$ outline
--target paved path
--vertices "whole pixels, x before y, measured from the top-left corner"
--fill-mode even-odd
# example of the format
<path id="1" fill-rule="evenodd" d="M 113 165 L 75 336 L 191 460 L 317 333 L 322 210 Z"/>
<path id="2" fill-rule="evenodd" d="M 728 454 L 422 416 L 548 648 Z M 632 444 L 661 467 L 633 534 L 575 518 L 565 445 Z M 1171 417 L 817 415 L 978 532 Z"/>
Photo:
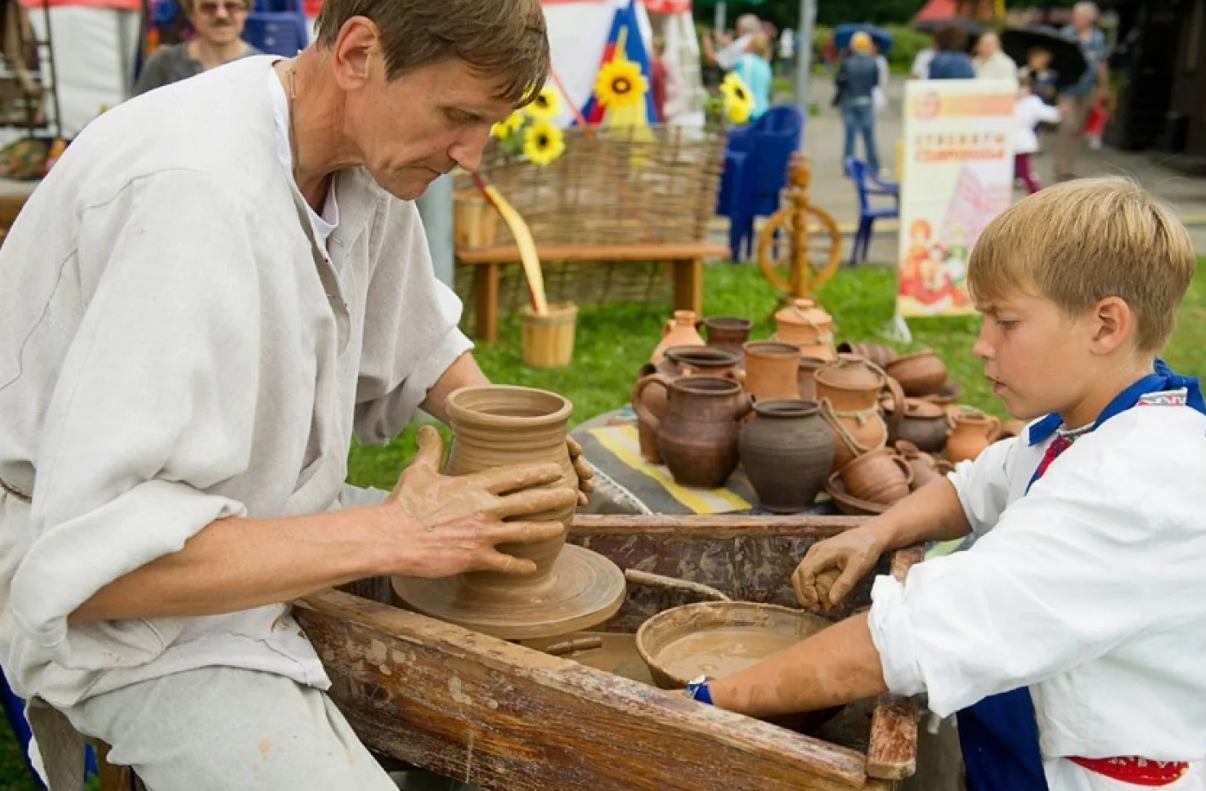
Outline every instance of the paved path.
<path id="1" fill-rule="evenodd" d="M 858 205 L 854 188 L 842 173 L 841 159 L 844 141 L 844 132 L 838 111 L 830 106 L 833 90 L 831 77 L 816 75 L 812 84 L 812 96 L 821 109 L 819 115 L 807 118 L 803 144 L 812 165 L 812 199 L 836 218 L 846 234 L 846 251 L 858 218 Z M 1150 191 L 1173 204 L 1190 226 L 1199 254 L 1206 255 L 1206 178 L 1182 176 L 1161 164 L 1160 154 L 1123 152 L 1107 148 L 1092 152 L 1085 147 L 1078 168 L 1081 176 L 1124 175 L 1135 179 Z M 877 140 L 881 160 L 890 167 L 895 159 L 896 142 L 902 137 L 901 101 L 906 79 L 895 74 L 888 88 L 889 104 L 877 123 Z M 870 254 L 870 262 L 889 265 L 896 261 L 896 223 L 882 221 L 876 223 Z M 1035 159 L 1035 173 L 1043 184 L 1053 181 L 1051 155 L 1041 152 Z M 728 220 L 718 217 L 711 231 L 717 243 L 727 244 Z M 1021 199 L 1025 192 L 1019 191 L 1015 195 Z"/>

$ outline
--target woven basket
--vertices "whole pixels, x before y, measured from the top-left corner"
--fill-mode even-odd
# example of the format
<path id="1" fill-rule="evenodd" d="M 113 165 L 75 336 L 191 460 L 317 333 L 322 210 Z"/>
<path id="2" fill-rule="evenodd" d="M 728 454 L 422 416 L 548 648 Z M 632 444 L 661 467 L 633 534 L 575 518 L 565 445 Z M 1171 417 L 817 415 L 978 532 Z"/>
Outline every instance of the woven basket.
<path id="1" fill-rule="evenodd" d="M 578 245 L 703 242 L 715 210 L 716 194 L 723 164 L 724 136 L 713 131 L 657 124 L 645 129 L 592 127 L 572 127 L 565 130 L 565 153 L 544 168 L 504 154 L 494 140 L 486 147 L 480 172 L 524 218 L 537 244 Z M 615 301 L 665 301 L 673 291 L 669 274 L 660 263 L 600 262 L 542 262 L 549 300 L 594 304 Z M 495 211 L 492 230 L 481 227 L 490 220 L 473 215 L 468 204 L 474 186 L 467 175 L 460 176 L 456 185 L 458 200 L 453 226 L 458 249 L 514 244 L 514 237 Z M 515 312 L 527 301 L 518 265 L 503 267 L 499 313 Z M 473 265 L 460 265 L 457 272 L 457 290 L 464 300 L 472 299 Z"/>

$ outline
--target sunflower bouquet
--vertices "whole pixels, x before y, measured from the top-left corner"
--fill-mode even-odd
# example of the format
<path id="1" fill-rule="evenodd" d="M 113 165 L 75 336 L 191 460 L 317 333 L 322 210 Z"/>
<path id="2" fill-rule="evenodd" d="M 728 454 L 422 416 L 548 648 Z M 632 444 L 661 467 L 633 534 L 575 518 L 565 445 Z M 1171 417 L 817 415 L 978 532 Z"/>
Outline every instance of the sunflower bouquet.
<path id="1" fill-rule="evenodd" d="M 553 87 L 546 85 L 528 106 L 515 111 L 507 119 L 493 126 L 492 135 L 499 140 L 500 149 L 510 157 L 525 157 L 535 165 L 544 166 L 556 160 L 566 150 L 562 130 L 553 122 L 562 110 L 559 94 Z"/>
<path id="2" fill-rule="evenodd" d="M 748 122 L 754 107 L 754 101 L 751 93 L 738 74 L 730 72 L 725 77 L 720 86 L 720 95 L 711 99 L 707 108 L 709 116 L 715 121 L 727 124 L 741 125 Z"/>

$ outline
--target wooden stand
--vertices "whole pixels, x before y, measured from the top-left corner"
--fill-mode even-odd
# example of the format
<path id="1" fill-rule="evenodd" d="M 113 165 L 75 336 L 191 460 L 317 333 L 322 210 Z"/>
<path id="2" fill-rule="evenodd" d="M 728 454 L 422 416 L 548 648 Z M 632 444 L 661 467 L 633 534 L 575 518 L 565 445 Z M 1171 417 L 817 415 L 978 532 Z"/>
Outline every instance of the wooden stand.
<path id="1" fill-rule="evenodd" d="M 577 311 L 577 307 L 570 303 L 549 306 L 549 312 L 543 316 L 536 314 L 529 304 L 521 310 L 521 345 L 522 361 L 524 365 L 541 368 L 558 368 L 567 366 L 572 361 Z"/>
<path id="2" fill-rule="evenodd" d="M 827 213 L 811 204 L 809 193 L 811 173 L 807 155 L 794 153 L 789 164 L 788 186 L 784 194 L 786 205 L 770 217 L 758 236 L 757 257 L 762 274 L 783 293 L 779 302 L 786 303 L 793 299 L 811 297 L 814 290 L 833 275 L 840 263 L 841 249 L 841 233 L 836 221 Z M 828 236 L 828 244 L 812 244 L 812 230 L 811 226 L 819 226 L 823 236 Z M 786 281 L 779 271 L 786 268 Z"/>

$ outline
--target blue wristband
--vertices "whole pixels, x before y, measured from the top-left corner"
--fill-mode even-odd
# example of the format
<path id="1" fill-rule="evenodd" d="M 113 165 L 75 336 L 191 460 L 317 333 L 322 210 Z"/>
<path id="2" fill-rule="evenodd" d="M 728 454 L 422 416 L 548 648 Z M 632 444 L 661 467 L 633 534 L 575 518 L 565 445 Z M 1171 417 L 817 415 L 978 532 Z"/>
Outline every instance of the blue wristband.
<path id="1" fill-rule="evenodd" d="M 686 696 L 691 699 L 710 705 L 714 705 L 707 682 L 710 679 L 705 675 L 701 675 L 690 682 L 686 688 Z"/>

